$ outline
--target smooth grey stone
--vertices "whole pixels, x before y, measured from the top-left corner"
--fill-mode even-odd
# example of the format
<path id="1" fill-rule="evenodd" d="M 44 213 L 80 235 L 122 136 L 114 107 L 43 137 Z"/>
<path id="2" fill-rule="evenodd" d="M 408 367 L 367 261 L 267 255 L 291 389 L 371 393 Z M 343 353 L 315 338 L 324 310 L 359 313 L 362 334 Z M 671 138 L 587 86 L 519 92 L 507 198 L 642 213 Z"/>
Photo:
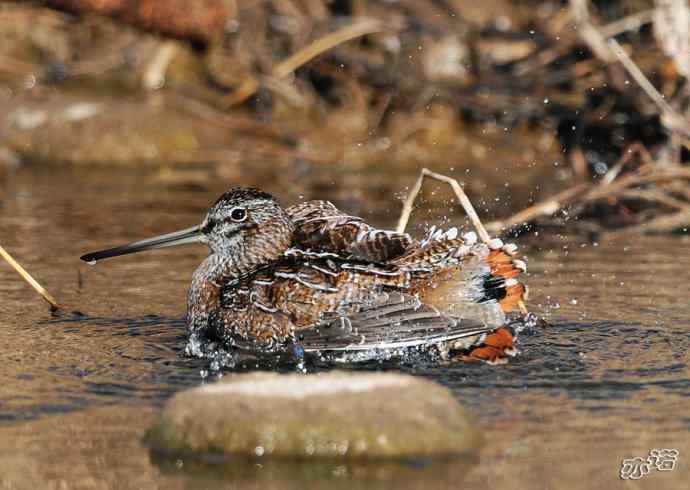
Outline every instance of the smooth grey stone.
<path id="1" fill-rule="evenodd" d="M 417 459 L 444 458 L 472 453 L 480 443 L 479 433 L 448 389 L 432 381 L 406 375 L 390 373 L 353 373 L 335 372 L 309 375 L 262 373 L 230 375 L 220 381 L 181 392 L 171 398 L 147 434 L 147 440 L 153 450 L 168 453 L 211 455 L 239 455 L 253 458 L 267 456 L 294 458 L 322 457 L 348 459 Z"/>

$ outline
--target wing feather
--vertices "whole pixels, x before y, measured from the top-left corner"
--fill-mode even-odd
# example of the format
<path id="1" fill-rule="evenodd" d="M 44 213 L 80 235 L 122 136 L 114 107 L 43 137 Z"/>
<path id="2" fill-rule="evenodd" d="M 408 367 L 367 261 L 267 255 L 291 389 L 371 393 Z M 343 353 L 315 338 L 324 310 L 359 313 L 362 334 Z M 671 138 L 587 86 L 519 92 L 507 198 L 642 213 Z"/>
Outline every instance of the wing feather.
<path id="1" fill-rule="evenodd" d="M 288 208 L 287 212 L 295 226 L 295 236 L 294 245 L 308 249 L 335 253 L 345 258 L 351 258 L 379 262 L 384 262 L 402 255 L 416 243 L 409 234 L 378 229 L 368 224 L 361 218 L 345 214 L 328 201 L 309 201 Z"/>
<path id="2" fill-rule="evenodd" d="M 422 303 L 416 297 L 400 293 L 393 293 L 352 313 L 344 314 L 333 313 L 325 316 L 318 324 L 298 331 L 297 338 L 299 343 L 307 352 L 360 351 L 379 349 L 390 349 L 450 343 L 455 347 L 466 348 L 480 343 L 485 335 L 495 329 L 475 321 L 462 319 L 448 315 L 433 307 Z"/>

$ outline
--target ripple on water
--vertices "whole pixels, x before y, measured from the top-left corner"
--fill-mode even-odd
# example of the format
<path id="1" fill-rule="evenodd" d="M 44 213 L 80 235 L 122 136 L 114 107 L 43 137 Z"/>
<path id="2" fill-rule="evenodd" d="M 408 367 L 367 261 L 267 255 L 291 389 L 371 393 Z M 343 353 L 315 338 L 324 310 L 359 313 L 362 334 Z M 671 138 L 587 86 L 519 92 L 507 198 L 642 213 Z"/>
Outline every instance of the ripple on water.
<path id="1" fill-rule="evenodd" d="M 682 237 L 637 238 L 627 243 L 580 244 L 577 237 L 566 237 L 552 246 L 539 242 L 529 254 L 530 307 L 552 325 L 522 332 L 518 346 L 522 353 L 505 366 L 445 363 L 438 359 L 412 356 L 402 361 L 380 357 L 356 364 L 337 364 L 338 369 L 398 369 L 444 383 L 474 414 L 488 441 L 481 465 L 468 476 L 467 487 L 484 487 L 487 481 L 513 484 L 575 468 L 577 473 L 569 479 L 551 479 L 553 487 L 581 486 L 581 475 L 607 473 L 616 480 L 621 457 L 644 456 L 651 447 L 679 447 L 682 455 L 690 453 L 690 417 L 686 416 L 690 392 L 690 304 L 687 300 L 688 240 Z M 176 391 L 205 382 L 200 372 L 209 370 L 209 360 L 184 357 L 186 334 L 181 317 L 189 278 L 205 251 L 192 248 L 159 252 L 83 268 L 77 258 L 87 250 L 138 238 L 142 231 L 153 234 L 197 222 L 208 202 L 208 195 L 155 194 L 135 181 L 126 186 L 110 176 L 95 187 L 71 174 L 57 185 L 56 176 L 37 174 L 19 185 L 25 197 L 8 196 L 0 210 L 3 243 L 62 301 L 90 314 L 82 317 L 53 319 L 10 269 L 0 268 L 0 294 L 3 319 L 0 334 L 0 421 L 5 429 L 17 426 L 16 421 L 73 412 L 73 425 L 63 434 L 55 434 L 60 425 L 49 419 L 33 437 L 32 454 L 51 460 L 66 446 L 88 448 L 77 460 L 51 467 L 60 481 L 71 482 L 71 471 L 96 452 L 111 463 L 97 468 L 126 468 L 130 478 L 142 471 L 158 474 L 140 448 L 89 439 L 103 420 L 109 422 L 107 434 L 128 434 L 129 442 L 140 439 L 147 420 L 117 415 L 129 404 L 156 405 Z M 113 414 L 88 415 L 90 405 L 114 405 Z M 23 436 L 9 440 L 3 431 L 0 442 L 7 441 L 3 455 L 16 453 L 14 446 Z M 333 367 L 317 363 L 303 366 L 309 373 Z M 257 368 L 257 362 L 238 363 L 233 371 Z M 72 444 L 79 427 L 85 427 L 77 444 Z M 269 363 L 265 369 L 296 369 Z"/>
<path id="2" fill-rule="evenodd" d="M 5 420 L 29 419 L 58 412 L 80 409 L 93 404 L 134 403 L 138 400 L 159 403 L 184 386 L 196 385 L 199 381 L 198 371 L 204 363 L 180 355 L 185 337 L 184 320 L 149 316 L 137 319 L 76 316 L 37 321 L 33 326 L 24 328 L 14 340 L 24 346 L 12 353 L 0 351 L 0 359 L 7 370 L 15 366 L 19 374 L 5 380 L 3 392 L 0 396 L 0 417 Z"/>

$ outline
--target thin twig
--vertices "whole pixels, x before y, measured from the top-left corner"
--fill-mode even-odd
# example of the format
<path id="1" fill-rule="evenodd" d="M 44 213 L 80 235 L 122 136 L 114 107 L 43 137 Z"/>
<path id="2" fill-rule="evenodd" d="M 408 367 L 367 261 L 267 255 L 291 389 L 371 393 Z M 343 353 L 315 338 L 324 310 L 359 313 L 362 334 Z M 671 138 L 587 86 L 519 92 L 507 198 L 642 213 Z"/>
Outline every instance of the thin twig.
<path id="1" fill-rule="evenodd" d="M 492 222 L 487 225 L 488 229 L 495 233 L 501 230 L 509 229 L 521 224 L 525 224 L 541 216 L 551 216 L 571 202 L 578 196 L 590 189 L 591 184 L 577 184 L 558 193 L 513 215 L 505 220 Z"/>
<path id="2" fill-rule="evenodd" d="M 662 172 L 654 172 L 656 168 L 653 163 L 653 159 L 645 147 L 639 143 L 632 143 L 614 166 L 600 179 L 595 183 L 582 183 L 568 188 L 501 221 L 497 221 L 487 224 L 487 229 L 494 233 L 530 222 L 539 217 L 553 215 L 559 210 L 571 204 L 585 204 L 612 197 L 625 197 L 628 190 L 640 185 L 659 182 L 669 181 L 673 182 L 690 178 L 690 170 L 679 168 Z M 621 175 L 622 170 L 637 156 L 641 162 L 632 172 Z M 679 201 L 674 201 L 674 205 L 679 205 Z M 667 199 L 667 204 L 672 201 Z"/>
<path id="3" fill-rule="evenodd" d="M 610 169 L 607 172 L 599 181 L 599 186 L 609 185 L 611 183 L 616 179 L 624 167 L 631 161 L 634 156 L 639 155 L 643 164 L 652 167 L 654 164 L 653 158 L 645 147 L 640 143 L 637 142 L 632 144 L 625 150 L 624 154 L 614 166 Z"/>
<path id="4" fill-rule="evenodd" d="M 286 80 L 285 80 L 271 76 L 260 76 L 259 79 L 262 86 L 269 91 L 279 96 L 283 100 L 293 107 L 299 107 L 304 106 L 305 97 L 299 92 L 295 85 Z"/>
<path id="5" fill-rule="evenodd" d="M 358 37 L 383 31 L 386 26 L 375 20 L 369 19 L 365 21 L 360 21 L 317 39 L 278 64 L 271 71 L 271 77 L 278 78 L 283 78 L 322 53 L 331 49 L 338 45 Z M 239 87 L 225 98 L 224 103 L 227 108 L 242 102 L 253 95 L 259 89 L 260 81 L 255 77 L 251 77 L 242 82 Z"/>
<path id="6" fill-rule="evenodd" d="M 153 56 L 146 66 L 142 76 L 142 85 L 147 90 L 157 90 L 164 86 L 166 79 L 166 73 L 170 64 L 178 51 L 178 45 L 172 41 L 167 41 L 158 46 Z"/>
<path id="7" fill-rule="evenodd" d="M 687 211 L 685 203 L 662 192 L 656 192 L 635 190 L 636 186 L 655 183 L 674 182 L 690 179 L 690 170 L 680 167 L 669 171 L 655 172 L 655 167 L 645 163 L 633 173 L 622 176 L 617 172 L 613 180 L 603 179 L 594 184 L 588 183 L 578 184 L 521 211 L 504 220 L 487 223 L 487 229 L 495 233 L 521 224 L 525 224 L 541 216 L 549 216 L 569 205 L 574 204 L 580 205 L 613 198 L 635 198 L 655 201 L 680 210 L 686 215 Z M 644 161 L 646 153 L 636 148 L 635 152 L 639 153 Z M 625 155 L 622 159 L 624 165 L 630 158 Z"/>
<path id="8" fill-rule="evenodd" d="M 524 61 L 517 63 L 514 73 L 518 76 L 526 75 L 528 72 L 546 65 L 553 62 L 559 58 L 568 54 L 573 49 L 570 44 L 559 43 L 554 46 L 547 48 Z M 636 13 L 602 26 L 599 31 L 604 38 L 613 37 L 628 31 L 639 30 L 642 26 L 652 22 L 654 13 L 654 8 L 640 12 Z M 579 24 L 592 25 L 585 5 L 584 16 L 583 14 L 580 0 L 571 1 L 572 8 L 567 18 L 573 18 Z M 585 34 L 580 33 L 583 38 L 589 35 L 585 30 Z"/>
<path id="9" fill-rule="evenodd" d="M 434 179 L 449 184 L 453 190 L 456 196 L 476 230 L 479 236 L 483 242 L 488 244 L 492 239 L 486 230 L 471 202 L 457 180 L 442 174 L 436 173 L 426 168 L 423 168 L 418 178 L 403 204 L 403 209 L 400 216 L 396 230 L 399 233 L 403 233 L 405 230 L 413 209 L 413 205 L 421 189 L 423 182 L 426 177 Z"/>
<path id="10" fill-rule="evenodd" d="M 649 9 L 625 17 L 602 26 L 599 30 L 604 37 L 608 38 L 619 35 L 624 32 L 638 30 L 644 25 L 651 23 L 653 21 L 654 9 Z"/>
<path id="11" fill-rule="evenodd" d="M 60 307 L 54 298 L 16 261 L 13 258 L 1 245 L 0 247 L 0 256 L 6 260 L 12 268 L 14 268 L 26 282 L 34 288 L 43 298 L 46 301 L 51 305 L 51 309 L 56 310 L 60 308 Z"/>
<path id="12" fill-rule="evenodd" d="M 685 209 L 673 213 L 660 215 L 649 221 L 615 230 L 602 232 L 602 237 L 608 238 L 648 232 L 659 233 L 670 232 L 677 229 L 683 228 L 687 229 L 690 223 L 690 209 Z"/>
<path id="13" fill-rule="evenodd" d="M 591 21 L 588 5 L 588 0 L 570 0 L 570 8 L 573 14 L 573 17 L 576 22 L 580 37 L 585 41 L 590 49 L 597 58 L 607 63 L 613 61 L 612 53 L 606 44 L 606 39 L 602 33 L 597 29 Z"/>
<path id="14" fill-rule="evenodd" d="M 687 136 L 690 136 L 690 123 L 681 114 L 677 113 L 658 91 L 639 68 L 627 54 L 615 39 L 608 39 L 608 45 L 614 54 L 636 82 L 658 107 L 669 128 L 683 133 Z"/>
<path id="15" fill-rule="evenodd" d="M 592 201 L 613 196 L 618 192 L 628 188 L 645 184 L 671 182 L 679 180 L 690 179 L 690 169 L 678 168 L 671 170 L 658 172 L 654 172 L 654 167 L 646 166 L 642 166 L 634 173 L 623 176 L 611 183 L 604 186 L 593 186 L 583 198 L 582 201 Z"/>
<path id="16" fill-rule="evenodd" d="M 616 34 L 615 30 L 610 29 L 606 31 L 595 26 L 591 19 L 588 7 L 588 0 L 570 0 L 570 8 L 577 23 L 580 36 L 587 44 L 597 58 L 607 63 L 613 62 L 616 58 L 623 66 L 629 74 L 658 107 L 664 126 L 672 132 L 679 133 L 686 137 L 690 137 L 690 121 L 674 110 L 627 54 L 616 40 L 611 37 L 611 33 Z"/>
<path id="17" fill-rule="evenodd" d="M 179 94 L 175 94 L 174 102 L 176 107 L 188 114 L 196 117 L 216 126 L 235 131 L 247 133 L 257 136 L 278 139 L 284 138 L 289 134 L 273 123 L 260 121 L 237 114 L 230 116 L 201 101 Z"/>
<path id="18" fill-rule="evenodd" d="M 661 190 L 657 189 L 627 189 L 621 192 L 615 197 L 630 199 L 637 199 L 660 204 L 676 210 L 685 211 L 690 211 L 690 203 L 680 199 L 677 199 L 668 195 Z"/>

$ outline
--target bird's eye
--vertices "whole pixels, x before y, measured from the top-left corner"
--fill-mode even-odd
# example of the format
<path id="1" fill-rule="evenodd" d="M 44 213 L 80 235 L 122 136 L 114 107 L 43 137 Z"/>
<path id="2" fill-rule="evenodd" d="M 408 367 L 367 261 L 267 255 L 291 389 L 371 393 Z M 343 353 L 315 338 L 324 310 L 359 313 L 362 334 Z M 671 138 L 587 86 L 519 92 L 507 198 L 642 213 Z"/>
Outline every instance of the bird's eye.
<path id="1" fill-rule="evenodd" d="M 237 208 L 233 208 L 230 212 L 230 217 L 233 221 L 237 222 L 241 222 L 247 219 L 247 212 L 245 208 L 235 207 Z"/>

